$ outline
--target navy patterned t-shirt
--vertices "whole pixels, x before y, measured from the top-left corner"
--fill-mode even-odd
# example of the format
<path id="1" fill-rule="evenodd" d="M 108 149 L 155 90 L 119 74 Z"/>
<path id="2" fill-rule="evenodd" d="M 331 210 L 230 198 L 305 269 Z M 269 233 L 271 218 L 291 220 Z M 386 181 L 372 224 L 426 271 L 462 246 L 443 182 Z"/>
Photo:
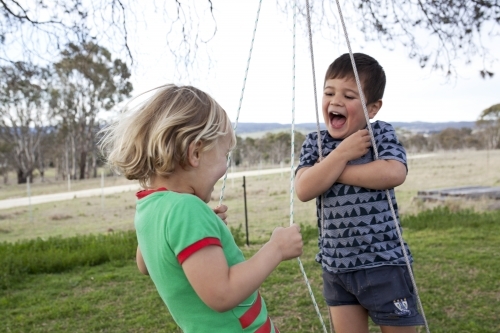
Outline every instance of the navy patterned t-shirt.
<path id="1" fill-rule="evenodd" d="M 385 190 L 374 190 L 335 182 L 324 194 L 324 218 L 323 237 L 319 236 L 318 242 L 320 251 L 316 257 L 316 261 L 322 264 L 323 269 L 332 273 L 346 272 L 383 265 L 402 265 L 406 264 L 393 218 L 387 198 Z M 371 124 L 377 148 L 379 159 L 386 159 L 397 160 L 406 165 L 406 154 L 405 150 L 398 140 L 394 129 L 390 124 L 380 121 L 376 121 Z M 299 165 L 297 171 L 301 168 L 313 166 L 319 158 L 317 141 L 318 133 L 314 132 L 308 134 L 302 147 Z M 343 140 L 331 138 L 327 130 L 321 132 L 322 146 L 322 154 L 324 158 L 340 144 Z M 358 159 L 347 162 L 352 165 L 368 163 L 374 161 L 373 149 L 370 149 L 368 153 Z M 399 225 L 398 211 L 394 189 L 390 189 L 390 195 Z M 321 197 L 317 197 L 317 208 L 318 226 L 321 231 Z M 406 243 L 404 244 L 410 263 L 412 260 L 411 254 Z"/>

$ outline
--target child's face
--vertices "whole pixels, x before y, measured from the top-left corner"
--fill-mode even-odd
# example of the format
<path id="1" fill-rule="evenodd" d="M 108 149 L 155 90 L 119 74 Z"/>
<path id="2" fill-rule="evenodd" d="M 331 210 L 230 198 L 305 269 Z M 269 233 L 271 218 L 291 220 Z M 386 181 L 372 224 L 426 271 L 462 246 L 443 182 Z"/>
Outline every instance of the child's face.
<path id="1" fill-rule="evenodd" d="M 227 156 L 230 151 L 230 144 L 231 142 L 229 134 L 218 139 L 217 143 L 211 150 L 203 152 L 201 157 L 200 166 L 199 191 L 195 194 L 207 203 L 210 201 L 212 192 L 213 192 L 215 183 L 225 174 L 227 167 Z"/>
<path id="2" fill-rule="evenodd" d="M 354 78 L 346 77 L 326 80 L 324 90 L 322 102 L 322 107 L 323 115 L 326 127 L 330 135 L 336 139 L 344 139 L 361 129 L 365 128 L 366 122 L 360 97 Z M 381 105 L 381 100 L 375 103 L 380 103 L 380 106 L 377 108 L 372 105 L 367 105 L 370 120 L 377 113 L 378 109 Z"/>

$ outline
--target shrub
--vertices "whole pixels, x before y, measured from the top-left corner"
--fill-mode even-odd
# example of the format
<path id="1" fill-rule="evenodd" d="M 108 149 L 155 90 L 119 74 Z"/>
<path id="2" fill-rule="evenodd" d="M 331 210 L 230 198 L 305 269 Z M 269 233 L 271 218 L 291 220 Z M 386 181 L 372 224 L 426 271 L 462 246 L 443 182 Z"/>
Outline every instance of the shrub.
<path id="1" fill-rule="evenodd" d="M 236 228 L 235 228 L 231 226 L 230 229 L 231 232 L 235 241 L 238 246 L 242 246 L 246 244 L 246 238 L 245 234 L 242 230 L 242 226 L 241 224 Z"/>

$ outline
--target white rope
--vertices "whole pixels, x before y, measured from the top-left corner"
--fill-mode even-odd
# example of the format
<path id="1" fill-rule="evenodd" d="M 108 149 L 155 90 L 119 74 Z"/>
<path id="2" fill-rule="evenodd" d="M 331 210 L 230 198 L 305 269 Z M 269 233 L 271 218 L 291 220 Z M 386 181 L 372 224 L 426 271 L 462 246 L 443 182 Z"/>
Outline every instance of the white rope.
<path id="1" fill-rule="evenodd" d="M 290 194 L 290 225 L 294 224 L 294 176 L 295 144 L 295 140 L 294 136 L 295 130 L 295 68 L 296 42 L 296 12 L 297 10 L 296 1 L 294 1 L 293 22 L 293 44 L 292 77 L 292 110 L 291 133 L 291 161 Z M 320 311 L 302 263 L 299 257 L 297 258 L 299 265 L 300 269 L 303 276 L 310 296 L 314 307 L 322 325 L 324 333 L 328 333 Z"/>
<path id="2" fill-rule="evenodd" d="M 377 148 L 367 109 L 364 95 L 360 81 L 354 58 L 350 43 L 341 8 L 338 0 L 336 0 L 337 6 L 345 37 L 349 52 L 357 86 L 360 96 L 365 117 L 371 140 L 375 158 L 375 161 L 379 159 L 378 151 Z M 430 333 L 429 327 L 427 322 L 422 304 L 419 295 L 418 290 L 411 267 L 411 265 L 407 253 L 405 249 L 404 242 L 397 218 L 395 212 L 389 190 L 387 188 L 385 191 L 388 202 L 392 213 L 393 219 L 397 232 L 408 270 L 410 276 L 421 313 L 424 320 L 425 326 L 427 333 Z"/>
<path id="3" fill-rule="evenodd" d="M 253 34 L 250 47 L 249 54 L 247 61 L 247 64 L 244 77 L 243 84 L 240 97 L 239 104 L 235 121 L 233 129 L 235 133 L 238 125 L 240 112 L 244 95 L 249 68 L 252 55 L 253 47 L 260 14 L 262 0 L 260 0 L 259 3 L 255 21 L 254 26 Z M 220 194 L 219 205 L 221 205 L 223 200 L 226 183 L 227 175 L 227 171 L 229 168 L 231 163 L 232 151 L 231 151 L 227 158 L 226 171 L 224 175 Z"/>
<path id="4" fill-rule="evenodd" d="M 316 114 L 317 134 L 317 142 L 320 162 L 323 158 L 322 149 L 321 134 L 319 116 L 319 112 L 317 92 L 315 71 L 314 58 L 313 46 L 312 37 L 311 18 L 310 13 L 310 5 L 309 0 L 306 0 L 307 23 L 308 29 L 309 43 L 309 47 L 311 60 L 312 72 L 313 84 L 315 107 Z M 324 229 L 323 230 L 324 223 L 324 219 L 322 214 L 321 218 L 320 229 L 320 238 L 323 239 Z M 320 203 L 321 206 L 320 211 L 323 212 L 324 206 L 324 196 L 321 194 Z"/>

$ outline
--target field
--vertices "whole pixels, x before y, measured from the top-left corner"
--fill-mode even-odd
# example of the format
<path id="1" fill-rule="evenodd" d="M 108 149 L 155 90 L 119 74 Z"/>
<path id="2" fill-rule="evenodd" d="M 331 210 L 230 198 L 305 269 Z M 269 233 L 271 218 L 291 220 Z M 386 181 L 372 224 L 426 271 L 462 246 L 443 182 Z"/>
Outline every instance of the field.
<path id="1" fill-rule="evenodd" d="M 431 332 L 500 332 L 500 267 L 499 263 L 500 217 L 498 202 L 485 200 L 448 202 L 436 210 L 436 203 L 423 203 L 414 199 L 417 190 L 470 185 L 500 186 L 500 151 L 465 151 L 451 153 L 445 152 L 426 158 L 409 159 L 409 172 L 406 182 L 396 190 L 406 240 L 411 247 L 415 260 L 415 275 Z M 0 288 L 0 320 L 5 332 L 179 332 L 148 279 L 137 272 L 133 258 L 133 243 L 131 253 L 123 258 L 112 258 L 109 248 L 104 249 L 109 260 L 62 264 L 58 267 L 23 275 Z M 46 240 L 60 247 L 64 239 L 81 240 L 83 236 L 103 234 L 112 239 L 123 234 L 133 237 L 134 194 L 129 192 L 93 198 L 71 200 L 33 206 L 0 210 L 0 242 L 8 250 L 10 244 L 23 244 L 22 240 L 39 238 L 37 247 Z M 269 305 L 271 315 L 283 332 L 322 332 L 296 261 L 282 263 L 260 289 Z M 250 246 L 241 246 L 247 258 L 251 256 L 267 238 L 275 225 L 289 225 L 290 216 L 290 173 L 246 178 L 246 187 Z M 302 260 L 326 322 L 328 317 L 322 300 L 320 267 L 313 260 L 316 249 L 314 202 L 302 203 L 294 199 L 294 221 L 303 225 L 306 244 Z M 229 222 L 240 241 L 245 241 L 245 221 L 242 180 L 227 180 L 224 203 L 229 206 Z M 36 183 L 31 186 L 33 195 L 67 190 L 65 182 L 46 184 Z M 10 184 L 0 188 L 1 199 L 21 197 L 27 187 Z M 24 263 L 39 267 L 60 260 L 56 254 L 47 258 L 33 248 L 34 263 Z M 100 179 L 73 183 L 72 190 L 100 186 Z M 106 177 L 106 186 L 124 184 L 124 180 L 114 177 Z M 213 194 L 213 207 L 217 204 L 221 186 L 219 182 Z M 4 257 L 0 277 L 8 281 L 11 277 L 2 274 L 9 263 Z M 13 255 L 10 265 L 14 266 L 17 257 Z"/>
<path id="2" fill-rule="evenodd" d="M 44 238 L 57 235 L 68 237 L 80 234 L 97 233 L 132 229 L 135 203 L 134 193 L 126 192 L 99 197 L 85 198 L 36 205 L 0 210 L 0 241 L 15 241 L 21 239 Z M 442 152 L 425 158 L 410 158 L 408 162 L 409 171 L 405 183 L 396 189 L 401 215 L 415 214 L 436 205 L 431 203 L 423 203 L 414 199 L 419 190 L 473 185 L 500 186 L 500 151 L 487 151 Z M 286 173 L 246 178 L 247 211 L 250 239 L 256 241 L 265 239 L 276 225 L 288 225 L 290 213 L 290 172 Z M 241 225 L 244 230 L 245 220 L 242 179 L 229 179 L 226 184 L 223 201 L 229 208 L 228 224 L 236 228 Z M 315 222 L 314 201 L 303 203 L 294 198 L 294 222 L 313 226 Z M 63 181 L 55 182 L 51 176 L 47 176 L 45 184 L 36 179 L 30 188 L 32 195 L 48 194 L 67 191 L 67 183 Z M 471 208 L 481 211 L 498 208 L 498 202 L 480 201 L 454 201 L 446 204 L 453 210 L 460 208 Z M 9 184 L 0 187 L 0 199 L 5 199 L 26 196 L 26 185 Z M 83 181 L 72 181 L 71 190 L 76 190 L 100 187 L 101 179 L 97 178 Z M 124 185 L 131 182 L 119 176 L 105 177 L 104 186 Z M 212 206 L 216 206 L 219 200 L 221 181 L 216 186 L 212 196 Z"/>

